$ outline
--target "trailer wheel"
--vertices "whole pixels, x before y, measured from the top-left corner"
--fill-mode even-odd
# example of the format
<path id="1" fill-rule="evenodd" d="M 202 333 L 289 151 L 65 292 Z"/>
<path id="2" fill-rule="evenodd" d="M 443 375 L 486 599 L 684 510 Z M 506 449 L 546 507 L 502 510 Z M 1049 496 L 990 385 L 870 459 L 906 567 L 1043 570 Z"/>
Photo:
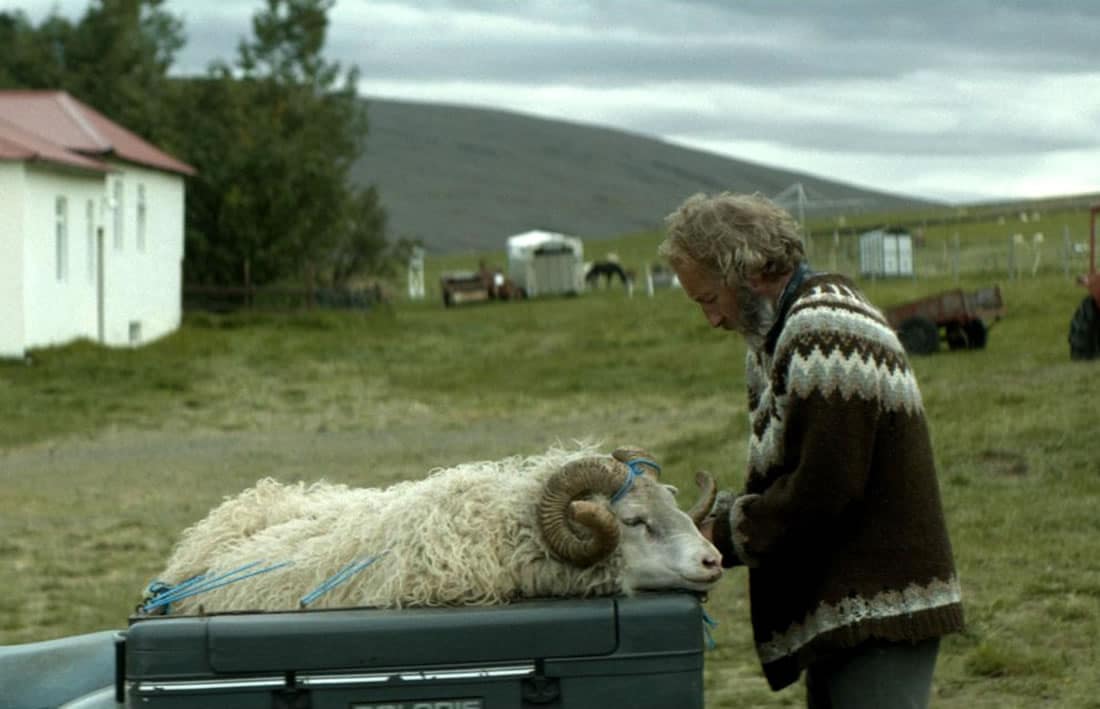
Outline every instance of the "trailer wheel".
<path id="1" fill-rule="evenodd" d="M 937 351 L 939 347 L 939 331 L 937 325 L 927 318 L 917 316 L 908 319 L 901 323 L 898 333 L 900 341 L 906 350 L 912 354 L 931 354 Z"/>
<path id="2" fill-rule="evenodd" d="M 987 343 L 988 337 L 988 329 L 983 321 L 978 318 L 969 322 L 965 326 L 965 330 L 969 349 L 984 349 Z"/>
<path id="3" fill-rule="evenodd" d="M 953 322 L 946 326 L 945 338 L 950 350 L 966 349 L 971 346 L 969 337 L 968 330 L 958 323 Z"/>
<path id="4" fill-rule="evenodd" d="M 1100 312 L 1091 296 L 1086 296 L 1073 316 L 1070 325 L 1069 338 L 1071 360 L 1090 360 L 1100 357 Z"/>

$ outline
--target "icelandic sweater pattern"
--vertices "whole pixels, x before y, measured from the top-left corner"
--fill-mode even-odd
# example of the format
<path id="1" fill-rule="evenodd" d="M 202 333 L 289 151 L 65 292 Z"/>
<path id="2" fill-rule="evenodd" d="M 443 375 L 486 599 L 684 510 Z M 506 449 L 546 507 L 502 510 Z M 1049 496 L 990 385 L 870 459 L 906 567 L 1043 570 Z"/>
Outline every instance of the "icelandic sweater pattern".
<path id="1" fill-rule="evenodd" d="M 961 596 L 939 494 L 931 445 L 919 389 L 901 344 L 882 316 L 847 279 L 833 274 L 807 277 L 781 315 L 774 347 L 748 352 L 747 377 L 750 423 L 748 474 L 743 494 L 727 500 L 716 529 L 716 542 L 730 566 L 739 562 L 750 566 L 750 596 L 757 651 L 770 685 L 777 689 L 794 682 L 805 666 L 837 649 L 851 647 L 870 638 L 915 642 L 963 628 Z"/>

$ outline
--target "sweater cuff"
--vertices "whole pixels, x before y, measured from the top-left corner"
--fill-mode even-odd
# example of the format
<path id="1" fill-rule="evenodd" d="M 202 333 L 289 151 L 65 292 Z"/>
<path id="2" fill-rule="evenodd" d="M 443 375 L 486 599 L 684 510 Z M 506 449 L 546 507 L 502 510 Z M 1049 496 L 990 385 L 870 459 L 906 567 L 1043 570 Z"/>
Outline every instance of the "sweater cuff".
<path id="1" fill-rule="evenodd" d="M 722 567 L 729 568 L 743 564 L 735 550 L 732 542 L 730 512 L 735 499 L 733 492 L 723 491 L 719 493 L 708 519 L 713 522 L 713 543 L 722 556 Z"/>
<path id="2" fill-rule="evenodd" d="M 758 494 L 746 494 L 736 498 L 733 502 L 728 517 L 730 545 L 740 562 L 751 568 L 759 567 L 760 563 L 759 559 L 747 551 L 746 546 L 750 541 L 745 529 L 747 521 L 745 514 L 746 507 L 758 498 Z"/>

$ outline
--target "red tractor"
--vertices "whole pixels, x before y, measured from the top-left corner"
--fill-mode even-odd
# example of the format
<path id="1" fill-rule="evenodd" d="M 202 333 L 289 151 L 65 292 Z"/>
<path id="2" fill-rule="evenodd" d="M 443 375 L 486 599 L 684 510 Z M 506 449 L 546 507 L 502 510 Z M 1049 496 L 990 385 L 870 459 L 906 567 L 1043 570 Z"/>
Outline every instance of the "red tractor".
<path id="1" fill-rule="evenodd" d="M 1088 360 L 1100 357 L 1100 276 L 1097 272 L 1096 255 L 1096 228 L 1097 216 L 1100 211 L 1100 205 L 1094 205 L 1090 210 L 1090 228 L 1089 269 L 1088 274 L 1079 278 L 1079 283 L 1086 287 L 1089 293 L 1083 300 L 1073 316 L 1070 324 L 1069 339 L 1071 360 Z"/>

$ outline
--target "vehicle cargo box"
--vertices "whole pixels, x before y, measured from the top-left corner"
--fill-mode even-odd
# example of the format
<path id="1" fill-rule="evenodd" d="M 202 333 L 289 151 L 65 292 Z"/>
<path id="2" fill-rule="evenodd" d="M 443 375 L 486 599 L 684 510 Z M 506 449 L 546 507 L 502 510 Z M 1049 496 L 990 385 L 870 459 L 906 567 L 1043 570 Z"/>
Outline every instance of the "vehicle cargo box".
<path id="1" fill-rule="evenodd" d="M 127 706 L 155 709 L 191 709 L 200 707 L 346 709 L 514 709 L 525 707 L 575 709 L 703 707 L 703 615 L 696 596 L 689 594 L 647 594 L 634 597 L 532 601 L 497 607 L 391 610 L 355 609 L 136 618 L 126 633 L 124 674 Z"/>

